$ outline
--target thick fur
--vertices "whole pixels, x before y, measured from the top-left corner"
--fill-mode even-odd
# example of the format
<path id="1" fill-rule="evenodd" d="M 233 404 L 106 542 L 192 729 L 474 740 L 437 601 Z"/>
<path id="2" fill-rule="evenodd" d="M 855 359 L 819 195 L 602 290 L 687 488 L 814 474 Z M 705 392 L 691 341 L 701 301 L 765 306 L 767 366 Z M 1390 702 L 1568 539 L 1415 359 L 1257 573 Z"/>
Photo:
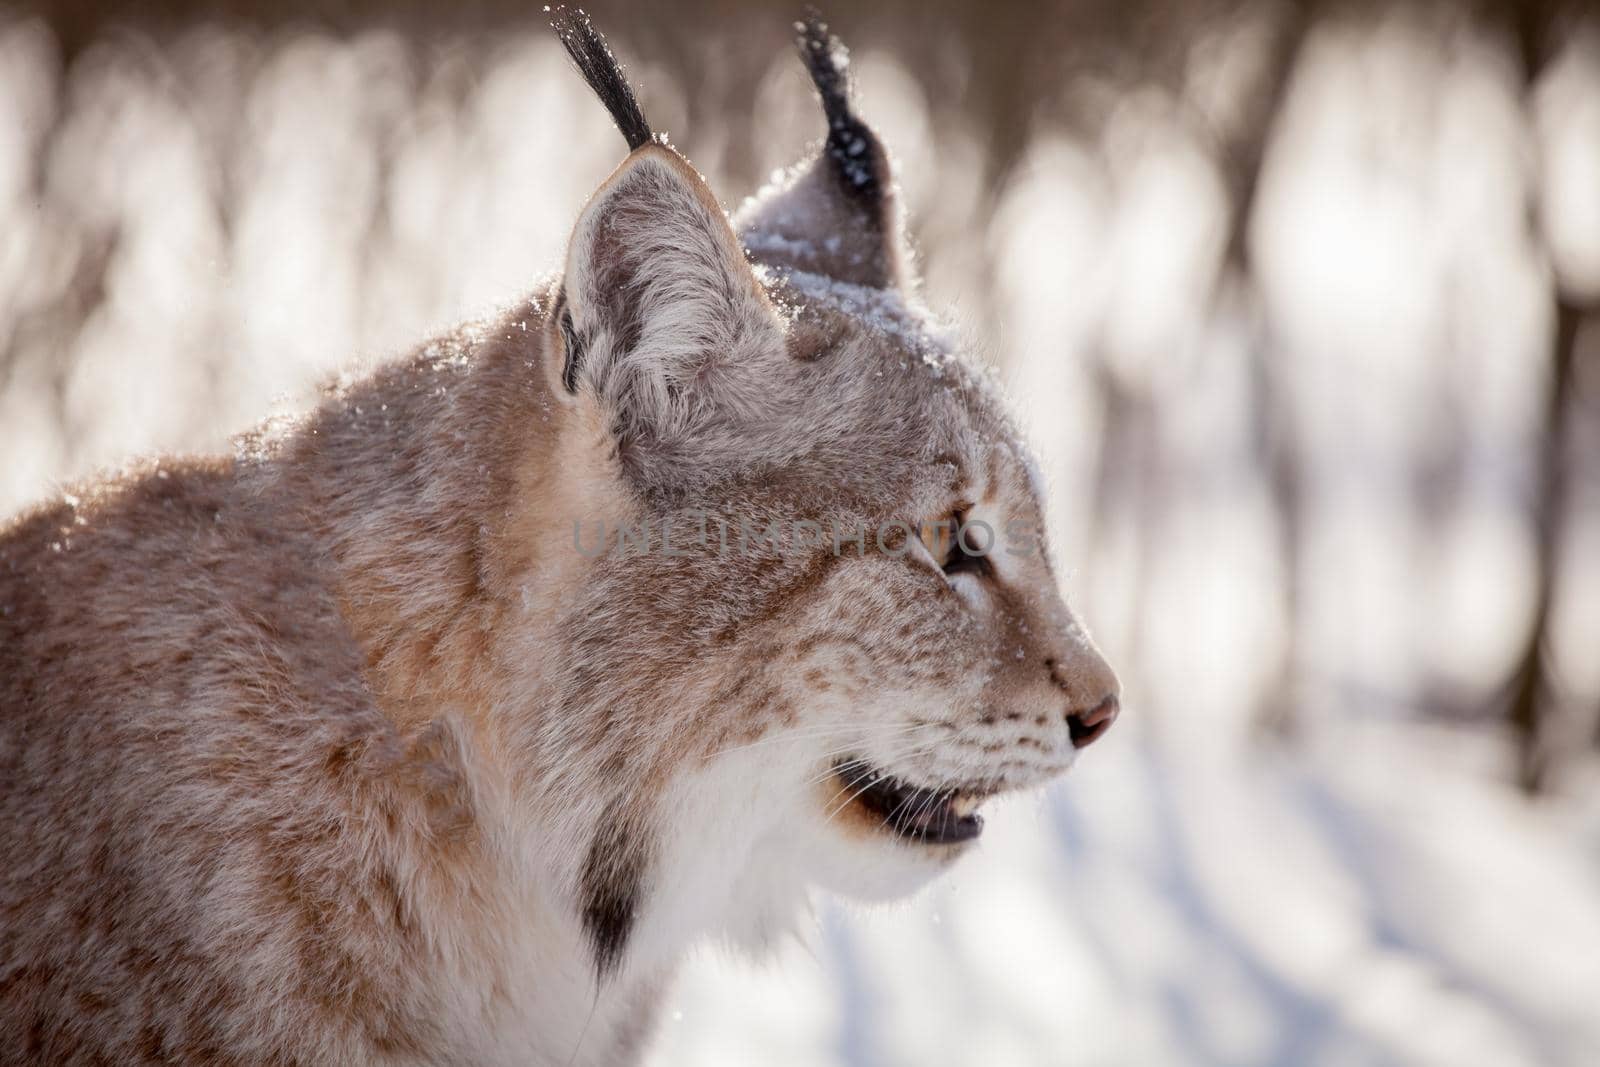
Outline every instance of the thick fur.
<path id="1" fill-rule="evenodd" d="M 643 144 L 600 190 L 578 220 L 564 276 L 495 320 L 466 327 L 343 389 L 291 426 L 242 438 L 234 456 L 151 461 L 43 504 L 0 530 L 0 1038 L 0 1063 L 617 1064 L 637 1058 L 661 993 L 688 947 L 713 935 L 758 948 L 786 932 L 813 886 L 876 900 L 913 890 L 969 849 L 897 839 L 841 794 L 830 768 L 848 755 L 921 785 L 996 790 L 1035 787 L 1072 762 L 1071 718 L 1115 698 L 1116 680 L 1058 596 L 1046 554 L 1035 470 L 990 390 L 906 292 L 747 259 L 733 228 L 693 169 L 664 146 Z M 1023 534 L 994 553 L 989 574 L 945 574 L 919 538 L 875 532 L 959 512 Z M 622 551 L 619 527 L 652 532 L 652 551 Z M 767 530 L 742 550 L 722 548 L 715 531 Z M 796 519 L 845 537 L 841 550 L 801 535 Z"/>

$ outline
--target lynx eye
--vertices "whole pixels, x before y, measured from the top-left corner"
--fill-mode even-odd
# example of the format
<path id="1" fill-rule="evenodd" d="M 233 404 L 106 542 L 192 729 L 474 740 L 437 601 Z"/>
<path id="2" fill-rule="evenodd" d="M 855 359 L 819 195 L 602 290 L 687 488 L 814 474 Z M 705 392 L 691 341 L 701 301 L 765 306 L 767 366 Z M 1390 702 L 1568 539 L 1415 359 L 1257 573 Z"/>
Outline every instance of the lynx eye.
<path id="1" fill-rule="evenodd" d="M 954 509 L 941 519 L 926 521 L 919 526 L 919 535 L 933 561 L 947 575 L 967 573 L 983 576 L 992 575 L 992 566 L 987 555 L 992 549 L 992 534 L 984 524 L 970 524 L 968 517 L 969 505 Z"/>

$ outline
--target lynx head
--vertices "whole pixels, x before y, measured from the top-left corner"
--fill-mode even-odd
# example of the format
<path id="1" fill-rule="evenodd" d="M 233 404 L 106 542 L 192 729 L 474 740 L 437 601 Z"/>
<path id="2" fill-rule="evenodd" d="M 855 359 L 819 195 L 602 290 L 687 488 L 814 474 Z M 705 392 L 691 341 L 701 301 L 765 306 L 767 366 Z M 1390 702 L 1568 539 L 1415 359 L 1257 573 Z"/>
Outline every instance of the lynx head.
<path id="1" fill-rule="evenodd" d="M 731 223 L 692 166 L 653 137 L 614 62 L 585 18 L 564 17 L 557 29 L 634 149 L 581 212 L 548 326 L 546 383 L 561 429 L 554 485 L 544 499 L 539 588 L 563 590 L 545 664 L 560 706 L 547 730 L 562 743 L 571 796 L 594 815 L 575 889 L 603 971 L 617 962 L 656 894 L 678 889 L 708 915 L 812 881 L 863 898 L 899 895 L 937 873 L 981 834 L 980 802 L 995 793 L 1035 786 L 1062 772 L 1116 717 L 1119 683 L 1060 597 L 1044 541 L 1039 475 L 992 388 L 915 299 L 888 153 L 851 107 L 843 50 L 815 17 L 800 25 L 800 50 L 822 99 L 828 134 L 818 156 L 751 201 Z M 720 891 L 683 856 L 709 848 L 737 884 Z"/>

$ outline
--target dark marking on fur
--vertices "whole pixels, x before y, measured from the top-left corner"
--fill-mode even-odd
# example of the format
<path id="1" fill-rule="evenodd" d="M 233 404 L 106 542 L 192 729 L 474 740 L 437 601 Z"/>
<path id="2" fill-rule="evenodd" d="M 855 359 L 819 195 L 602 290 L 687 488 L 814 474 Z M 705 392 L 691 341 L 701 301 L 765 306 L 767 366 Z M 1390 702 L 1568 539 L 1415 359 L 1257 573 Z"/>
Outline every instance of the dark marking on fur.
<path id="1" fill-rule="evenodd" d="M 561 299 L 560 314 L 558 319 L 563 340 L 564 356 L 562 379 L 563 386 L 569 394 L 575 394 L 577 390 L 577 375 L 581 367 L 583 355 L 582 344 L 576 334 L 570 311 L 566 306 L 564 293 Z"/>
<path id="2" fill-rule="evenodd" d="M 582 921 L 591 943 L 597 978 L 602 981 L 616 970 L 633 930 L 642 896 L 644 873 L 648 858 L 643 836 L 633 827 L 619 802 L 612 802 L 603 816 L 590 846 L 581 877 Z"/>
<path id="3" fill-rule="evenodd" d="M 652 141 L 653 134 L 635 95 L 616 58 L 585 12 L 561 6 L 552 12 L 551 24 L 573 64 L 606 108 L 632 150 Z"/>

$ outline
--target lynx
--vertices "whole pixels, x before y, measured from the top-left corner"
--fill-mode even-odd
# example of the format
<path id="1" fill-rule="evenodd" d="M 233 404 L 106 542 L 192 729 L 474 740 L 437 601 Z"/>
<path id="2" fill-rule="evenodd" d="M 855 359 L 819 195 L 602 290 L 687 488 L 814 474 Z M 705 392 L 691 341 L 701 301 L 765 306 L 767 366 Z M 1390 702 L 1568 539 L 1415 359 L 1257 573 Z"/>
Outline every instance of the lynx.
<path id="1" fill-rule="evenodd" d="M 641 1055 L 656 1004 L 689 946 L 714 937 L 759 950 L 789 932 L 814 889 L 879 900 L 909 893 L 973 850 L 987 797 L 1046 783 L 1107 729 L 1118 710 L 1117 679 L 1059 596 L 1042 536 L 1039 474 L 988 382 L 917 300 L 888 153 L 854 109 L 843 48 L 816 17 L 800 25 L 799 47 L 822 101 L 828 131 L 818 153 L 729 217 L 685 158 L 654 136 L 606 43 L 581 15 L 557 13 L 560 38 L 627 138 L 631 153 L 581 210 L 560 277 L 496 318 L 470 325 L 327 395 L 293 425 L 244 434 L 232 456 L 150 459 L 12 519 L 0 538 L 0 1059 L 9 1063 L 621 1064 Z"/>

